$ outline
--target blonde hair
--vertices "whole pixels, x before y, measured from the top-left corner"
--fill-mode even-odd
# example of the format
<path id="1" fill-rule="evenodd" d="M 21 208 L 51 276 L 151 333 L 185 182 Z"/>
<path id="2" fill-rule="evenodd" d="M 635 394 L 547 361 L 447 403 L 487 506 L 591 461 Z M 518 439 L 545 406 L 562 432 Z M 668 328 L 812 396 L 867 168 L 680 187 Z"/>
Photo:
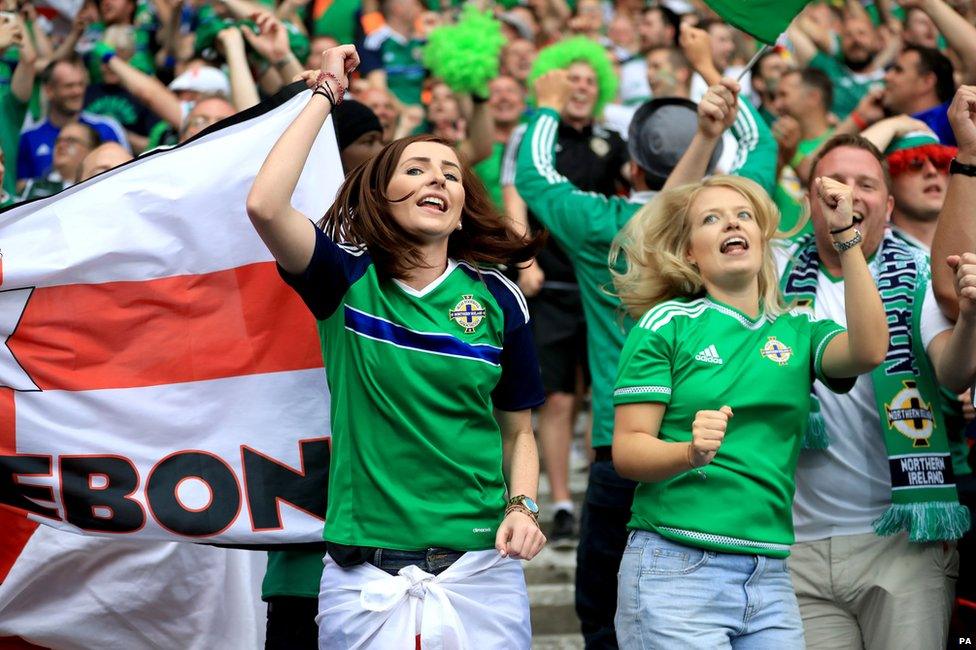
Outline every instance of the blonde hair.
<path id="1" fill-rule="evenodd" d="M 729 188 L 741 194 L 754 209 L 754 216 L 763 236 L 762 264 L 758 276 L 760 303 L 766 315 L 774 318 L 787 310 L 779 289 L 778 276 L 770 242 L 776 234 L 780 219 L 779 211 L 764 190 L 754 181 L 737 176 L 717 175 L 698 182 L 663 191 L 637 213 L 614 240 L 610 254 L 610 263 L 617 294 L 630 314 L 636 318 L 657 304 L 678 297 L 694 297 L 704 294 L 704 284 L 699 270 L 687 260 L 692 228 L 689 216 L 689 208 L 701 192 L 709 188 Z M 625 269 L 622 273 L 615 270 L 620 253 L 625 257 Z"/>

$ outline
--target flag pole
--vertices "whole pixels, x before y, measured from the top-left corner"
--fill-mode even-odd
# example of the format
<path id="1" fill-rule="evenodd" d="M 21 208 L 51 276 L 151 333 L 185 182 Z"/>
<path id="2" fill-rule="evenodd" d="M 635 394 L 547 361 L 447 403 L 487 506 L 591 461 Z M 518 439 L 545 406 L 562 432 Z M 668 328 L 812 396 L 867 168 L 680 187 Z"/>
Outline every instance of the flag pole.
<path id="1" fill-rule="evenodd" d="M 751 58 L 735 80 L 740 83 L 744 76 L 751 70 L 758 60 L 759 58 L 772 49 L 772 46 L 768 44 L 764 44 Z"/>

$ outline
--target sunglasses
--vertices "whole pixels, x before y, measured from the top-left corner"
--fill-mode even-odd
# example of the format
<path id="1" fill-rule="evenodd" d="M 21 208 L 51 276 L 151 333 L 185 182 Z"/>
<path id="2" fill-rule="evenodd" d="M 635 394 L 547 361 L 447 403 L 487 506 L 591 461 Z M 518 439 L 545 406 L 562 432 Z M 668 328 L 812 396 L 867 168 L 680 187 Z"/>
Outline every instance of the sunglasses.
<path id="1" fill-rule="evenodd" d="M 956 154 L 956 148 L 937 145 L 928 145 L 919 148 L 899 151 L 888 157 L 890 173 L 894 176 L 904 173 L 921 173 L 926 167 L 926 163 L 931 164 L 936 171 L 943 174 L 948 174 L 949 165 Z"/>

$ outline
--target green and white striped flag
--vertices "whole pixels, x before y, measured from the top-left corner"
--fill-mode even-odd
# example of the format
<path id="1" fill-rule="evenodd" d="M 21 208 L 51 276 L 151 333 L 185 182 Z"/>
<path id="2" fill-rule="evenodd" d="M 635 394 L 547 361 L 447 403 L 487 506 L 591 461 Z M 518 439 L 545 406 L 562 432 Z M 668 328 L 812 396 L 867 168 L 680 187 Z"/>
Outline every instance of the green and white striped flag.
<path id="1" fill-rule="evenodd" d="M 772 45 L 793 19 L 811 0 L 705 0 L 709 7 L 721 16 L 723 20 L 767 44 Z"/>

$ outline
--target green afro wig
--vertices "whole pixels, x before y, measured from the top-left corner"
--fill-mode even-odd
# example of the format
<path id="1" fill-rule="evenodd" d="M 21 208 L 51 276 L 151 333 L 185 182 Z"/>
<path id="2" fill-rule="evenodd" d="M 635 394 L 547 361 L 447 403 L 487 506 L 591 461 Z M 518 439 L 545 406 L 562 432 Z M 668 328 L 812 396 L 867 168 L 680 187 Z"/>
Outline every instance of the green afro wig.
<path id="1" fill-rule="evenodd" d="M 471 3 L 463 8 L 458 24 L 441 26 L 431 31 L 424 52 L 424 64 L 434 76 L 441 79 L 455 92 L 476 94 L 483 98 L 488 97 L 488 82 L 498 75 L 500 52 L 505 42 L 500 23 L 487 12 L 482 13 Z"/>
<path id="2" fill-rule="evenodd" d="M 536 79 L 551 70 L 568 68 L 572 63 L 581 62 L 588 64 L 595 72 L 598 88 L 597 100 L 594 107 L 594 116 L 601 115 L 605 105 L 615 100 L 618 87 L 618 80 L 606 50 L 597 43 L 585 37 L 579 36 L 560 41 L 541 50 L 534 63 L 528 79 L 529 88 L 533 88 Z"/>

